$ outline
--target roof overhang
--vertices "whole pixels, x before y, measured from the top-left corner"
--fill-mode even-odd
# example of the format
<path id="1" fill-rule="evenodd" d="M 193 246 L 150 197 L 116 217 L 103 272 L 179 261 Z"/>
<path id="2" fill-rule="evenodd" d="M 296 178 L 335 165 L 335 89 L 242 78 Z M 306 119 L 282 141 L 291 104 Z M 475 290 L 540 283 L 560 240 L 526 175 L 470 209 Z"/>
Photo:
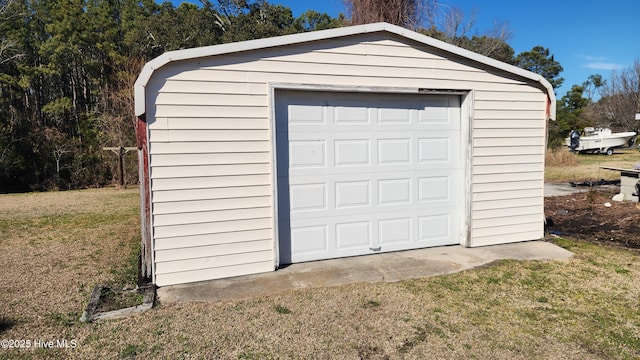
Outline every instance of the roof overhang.
<path id="1" fill-rule="evenodd" d="M 302 33 L 276 37 L 188 49 L 167 52 L 160 56 L 146 63 L 135 83 L 135 114 L 139 117 L 146 113 L 146 98 L 145 89 L 154 72 L 158 69 L 172 62 L 194 59 L 212 56 L 302 43 L 368 33 L 381 32 L 386 32 L 400 36 L 476 62 L 539 83 L 545 90 L 548 97 L 548 118 L 555 121 L 556 107 L 556 102 L 554 90 L 551 84 L 542 76 L 515 66 L 490 58 L 398 26 L 387 23 L 368 24 Z"/>

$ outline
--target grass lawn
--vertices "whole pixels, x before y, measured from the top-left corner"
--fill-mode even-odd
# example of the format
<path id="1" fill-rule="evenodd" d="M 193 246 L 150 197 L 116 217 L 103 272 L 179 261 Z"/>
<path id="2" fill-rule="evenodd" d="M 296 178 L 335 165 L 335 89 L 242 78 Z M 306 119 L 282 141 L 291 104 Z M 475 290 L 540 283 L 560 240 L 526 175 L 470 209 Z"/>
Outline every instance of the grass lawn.
<path id="1" fill-rule="evenodd" d="M 134 282 L 139 222 L 137 190 L 102 189 L 78 191 L 12 195 L 0 195 L 0 275 L 0 339 L 51 341 L 66 340 L 70 348 L 0 348 L 0 359 L 40 358 L 67 359 L 141 358 L 306 359 L 403 359 L 636 359 L 640 357 L 640 255 L 638 251 L 559 239 L 554 241 L 577 255 L 566 261 L 502 261 L 486 267 L 451 275 L 392 283 L 358 284 L 332 288 L 298 290 L 277 295 L 227 302 L 159 305 L 148 312 L 122 319 L 86 324 L 78 322 L 92 288 L 96 283 L 121 285 Z"/>

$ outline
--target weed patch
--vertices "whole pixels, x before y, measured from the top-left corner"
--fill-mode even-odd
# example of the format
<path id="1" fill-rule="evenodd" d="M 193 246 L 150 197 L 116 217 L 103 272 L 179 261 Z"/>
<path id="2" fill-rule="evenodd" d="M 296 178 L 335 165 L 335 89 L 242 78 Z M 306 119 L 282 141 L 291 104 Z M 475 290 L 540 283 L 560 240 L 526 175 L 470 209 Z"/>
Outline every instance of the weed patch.
<path id="1" fill-rule="evenodd" d="M 375 309 L 380 307 L 381 305 L 379 301 L 373 300 L 366 300 L 362 306 L 366 309 Z"/>
<path id="2" fill-rule="evenodd" d="M 140 345 L 132 344 L 128 344 L 119 354 L 121 358 L 132 358 L 136 357 L 144 351 L 144 348 Z"/>
<path id="3" fill-rule="evenodd" d="M 80 317 L 80 313 L 71 312 L 69 313 L 51 313 L 45 315 L 48 320 L 50 324 L 55 325 L 66 327 L 70 327 L 77 323 Z"/>
<path id="4" fill-rule="evenodd" d="M 357 354 L 359 359 L 389 359 L 389 357 L 385 355 L 383 350 L 375 346 L 370 345 L 366 344 L 364 345 L 360 345 L 356 346 Z"/>
<path id="5" fill-rule="evenodd" d="M 274 308 L 278 314 L 285 314 L 283 315 L 291 314 L 292 312 L 291 310 L 281 305 L 277 304 Z"/>

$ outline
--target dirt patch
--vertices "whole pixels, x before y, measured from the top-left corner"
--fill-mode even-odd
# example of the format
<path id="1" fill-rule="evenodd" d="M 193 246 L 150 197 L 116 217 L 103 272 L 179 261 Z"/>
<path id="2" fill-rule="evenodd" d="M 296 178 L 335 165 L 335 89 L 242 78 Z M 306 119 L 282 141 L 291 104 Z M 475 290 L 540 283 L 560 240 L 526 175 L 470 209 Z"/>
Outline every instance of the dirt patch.
<path id="1" fill-rule="evenodd" d="M 124 289 L 117 287 L 104 287 L 102 290 L 101 296 L 96 308 L 96 313 L 106 312 L 136 306 L 142 304 L 144 296 L 142 293 L 135 289 Z"/>
<path id="2" fill-rule="evenodd" d="M 640 248 L 640 209 L 632 202 L 618 202 L 610 200 L 616 191 L 594 189 L 588 192 L 545 198 L 545 215 L 548 221 L 547 231 L 554 234 L 575 239 L 620 245 L 632 248 Z"/>

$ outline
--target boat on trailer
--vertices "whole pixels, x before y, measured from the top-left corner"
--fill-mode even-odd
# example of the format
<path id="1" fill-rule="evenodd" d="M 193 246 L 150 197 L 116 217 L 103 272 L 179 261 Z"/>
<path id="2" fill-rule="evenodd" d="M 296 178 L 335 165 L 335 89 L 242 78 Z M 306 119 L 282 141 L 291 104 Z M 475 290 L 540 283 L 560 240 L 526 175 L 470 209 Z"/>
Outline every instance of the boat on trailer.
<path id="1" fill-rule="evenodd" d="M 608 155 L 613 155 L 614 149 L 619 148 L 633 146 L 637 132 L 627 132 L 613 133 L 609 128 L 602 128 L 584 127 L 584 136 L 581 136 L 576 130 L 572 131 L 569 137 L 565 139 L 565 144 L 569 147 L 571 151 L 579 153 L 604 153 Z"/>

